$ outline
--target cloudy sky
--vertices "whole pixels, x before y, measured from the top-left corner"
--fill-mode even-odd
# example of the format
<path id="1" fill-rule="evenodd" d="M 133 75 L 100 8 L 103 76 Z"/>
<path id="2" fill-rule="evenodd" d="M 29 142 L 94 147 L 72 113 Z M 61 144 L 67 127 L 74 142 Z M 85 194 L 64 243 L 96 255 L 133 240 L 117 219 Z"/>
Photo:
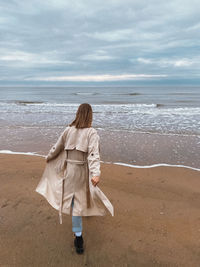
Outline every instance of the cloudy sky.
<path id="1" fill-rule="evenodd" d="M 145 0 L 74 0 L 31 0 L 0 0 L 0 85 L 17 85 L 22 84 L 37 85 L 99 84 L 133 84 L 137 83 L 186 84 L 200 84 L 200 5 L 199 0 Z"/>

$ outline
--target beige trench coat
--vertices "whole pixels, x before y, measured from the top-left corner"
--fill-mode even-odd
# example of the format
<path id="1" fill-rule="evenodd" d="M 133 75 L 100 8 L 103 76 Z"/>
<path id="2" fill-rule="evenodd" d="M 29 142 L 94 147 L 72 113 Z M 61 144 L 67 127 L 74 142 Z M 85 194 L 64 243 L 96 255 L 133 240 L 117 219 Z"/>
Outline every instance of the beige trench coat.
<path id="1" fill-rule="evenodd" d="M 42 176 L 38 185 L 37 186 L 35 191 L 44 196 L 52 207 L 59 211 L 60 224 L 62 224 L 62 213 L 69 214 L 76 216 L 92 216 L 105 215 L 109 211 L 113 217 L 114 215 L 114 210 L 112 204 L 98 186 L 94 186 L 91 181 L 92 176 L 100 176 L 101 173 L 100 168 L 100 159 L 99 136 L 95 128 L 88 128 L 78 129 L 73 126 L 67 126 L 58 139 L 55 145 L 50 150 L 46 157 L 49 161 L 47 162 Z M 72 211 L 71 209 L 71 202 L 74 195 L 74 206 Z"/>

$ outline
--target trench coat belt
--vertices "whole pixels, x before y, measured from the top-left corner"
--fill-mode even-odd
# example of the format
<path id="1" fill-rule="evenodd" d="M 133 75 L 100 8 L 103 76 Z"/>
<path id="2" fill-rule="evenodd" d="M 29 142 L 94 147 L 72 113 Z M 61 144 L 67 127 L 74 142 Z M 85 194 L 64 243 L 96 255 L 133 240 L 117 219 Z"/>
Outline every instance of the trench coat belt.
<path id="1" fill-rule="evenodd" d="M 75 164 L 79 164 L 83 165 L 84 163 L 86 170 L 86 194 L 87 204 L 87 208 L 91 207 L 90 206 L 90 198 L 89 181 L 89 174 L 87 160 L 83 161 L 71 159 L 66 158 L 68 159 L 65 160 L 67 165 L 67 161 L 68 162 Z M 59 211 L 60 224 L 62 224 L 62 210 L 63 200 L 63 196 L 64 182 L 65 178 L 63 178 L 62 181 L 61 195 Z"/>

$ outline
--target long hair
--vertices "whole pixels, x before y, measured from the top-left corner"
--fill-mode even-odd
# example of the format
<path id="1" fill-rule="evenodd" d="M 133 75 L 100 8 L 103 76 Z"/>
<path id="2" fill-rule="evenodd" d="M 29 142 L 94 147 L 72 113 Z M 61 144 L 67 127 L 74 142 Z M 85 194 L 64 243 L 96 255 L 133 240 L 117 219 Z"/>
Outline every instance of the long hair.
<path id="1" fill-rule="evenodd" d="M 84 103 L 79 106 L 77 111 L 76 113 L 76 117 L 69 125 L 70 127 L 74 125 L 77 128 L 87 128 L 91 127 L 92 123 L 93 114 L 91 105 L 87 103 Z"/>

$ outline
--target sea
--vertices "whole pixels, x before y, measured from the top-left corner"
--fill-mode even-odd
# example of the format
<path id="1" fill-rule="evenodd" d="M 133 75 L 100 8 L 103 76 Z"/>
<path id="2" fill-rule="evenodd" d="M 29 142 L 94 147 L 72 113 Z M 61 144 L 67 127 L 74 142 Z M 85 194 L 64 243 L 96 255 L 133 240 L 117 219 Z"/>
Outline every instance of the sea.
<path id="1" fill-rule="evenodd" d="M 196 86 L 148 86 L 142 87 L 138 86 L 124 87 L 111 86 L 91 87 L 30 87 L 0 87 L 0 150 L 21 151 L 47 154 L 50 145 L 54 143 L 64 127 L 70 123 L 75 117 L 77 107 L 82 103 L 91 103 L 93 110 L 93 127 L 97 129 L 102 139 L 103 154 L 103 160 L 111 162 L 119 162 L 144 166 L 163 163 L 188 166 L 200 169 L 200 87 Z M 155 145 L 157 150 L 154 153 Z M 150 146 L 154 143 L 154 147 Z"/>

